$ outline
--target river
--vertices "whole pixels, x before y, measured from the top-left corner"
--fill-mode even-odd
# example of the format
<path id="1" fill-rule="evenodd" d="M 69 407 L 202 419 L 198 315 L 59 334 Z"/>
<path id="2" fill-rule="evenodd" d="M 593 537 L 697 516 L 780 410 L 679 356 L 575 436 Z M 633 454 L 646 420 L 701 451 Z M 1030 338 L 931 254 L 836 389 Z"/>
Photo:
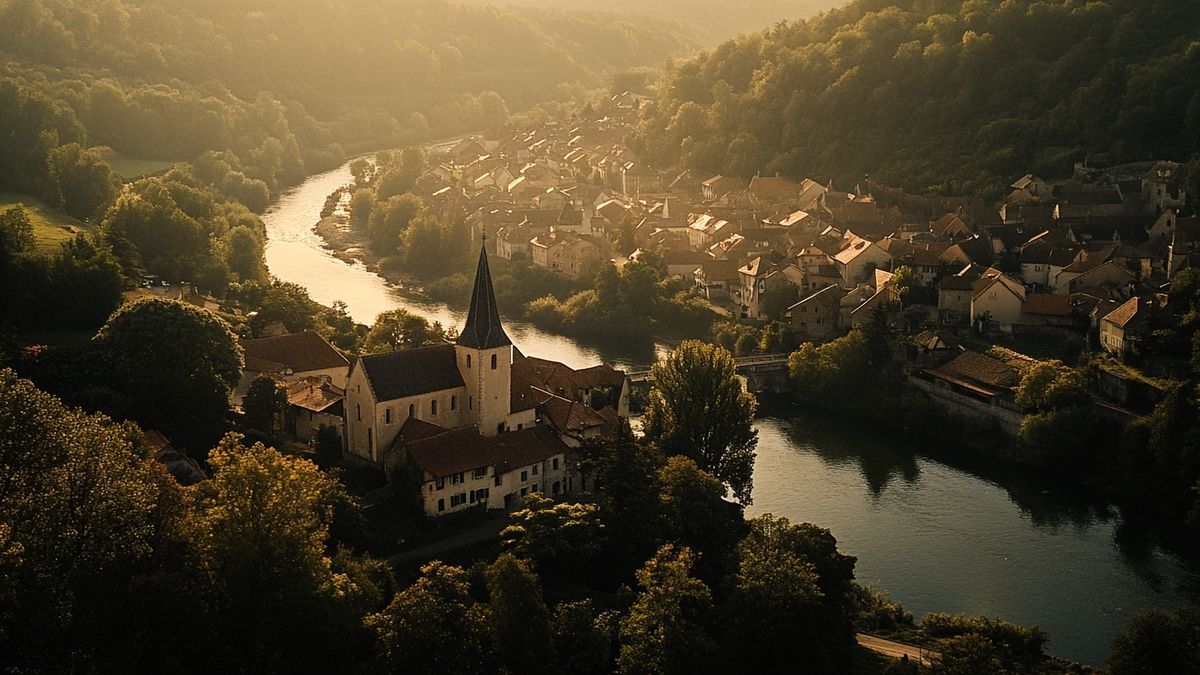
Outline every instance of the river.
<path id="1" fill-rule="evenodd" d="M 1123 629 L 1131 616 L 1149 607 L 1172 608 L 1184 599 L 1185 588 L 1196 583 L 1198 568 L 1165 550 L 1146 530 L 1122 515 L 1120 509 L 1089 493 L 1062 485 L 1040 484 L 1027 476 L 974 473 L 934 459 L 901 439 L 852 423 L 805 412 L 781 401 L 763 400 L 758 421 L 759 441 L 751 514 L 769 512 L 831 528 L 843 552 L 857 556 L 858 580 L 878 585 L 918 617 L 933 611 L 989 615 L 1040 627 L 1050 634 L 1049 652 L 1096 666 L 1102 665 L 1111 637 Z M 305 286 L 314 299 L 326 305 L 341 299 L 356 320 L 370 324 L 378 313 L 400 306 L 449 326 L 460 326 L 465 314 L 443 304 L 414 301 L 397 293 L 372 271 L 342 262 L 325 251 L 313 230 L 328 194 L 351 180 L 348 165 L 313 177 L 283 196 L 264 216 L 267 227 L 266 263 L 276 277 Z M 521 322 L 505 321 L 511 337 L 523 352 L 582 367 L 606 361 L 618 364 L 646 363 L 663 347 L 622 344 L 584 345 Z"/>

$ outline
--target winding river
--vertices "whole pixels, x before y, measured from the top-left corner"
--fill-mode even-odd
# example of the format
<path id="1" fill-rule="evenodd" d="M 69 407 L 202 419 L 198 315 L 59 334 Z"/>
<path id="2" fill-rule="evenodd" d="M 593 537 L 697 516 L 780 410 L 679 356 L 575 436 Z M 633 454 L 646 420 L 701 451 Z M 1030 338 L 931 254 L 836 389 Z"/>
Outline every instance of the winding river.
<path id="1" fill-rule="evenodd" d="M 929 457 L 947 455 L 950 449 L 920 447 L 864 426 L 802 411 L 785 402 L 763 399 L 758 419 L 759 445 L 751 514 L 769 512 L 831 528 L 844 552 L 858 557 L 857 579 L 879 586 L 919 617 L 933 611 L 981 614 L 1039 626 L 1049 633 L 1051 654 L 1101 666 L 1112 636 L 1122 630 L 1130 617 L 1145 608 L 1174 608 L 1196 584 L 1200 568 L 1169 553 L 1147 529 L 1104 500 L 1068 485 L 1039 483 L 1023 475 L 977 474 Z M 402 307 L 447 325 L 460 326 L 465 313 L 442 304 L 419 302 L 401 296 L 378 276 L 360 266 L 344 263 L 325 251 L 313 230 L 327 195 L 351 180 L 348 165 L 313 177 L 283 196 L 267 213 L 267 264 L 276 277 L 304 286 L 318 303 L 345 302 L 356 321 L 370 324 L 381 311 Z M 607 361 L 621 365 L 648 363 L 663 347 L 616 344 L 584 345 L 521 322 L 505 321 L 512 339 L 524 352 L 581 367 Z"/>

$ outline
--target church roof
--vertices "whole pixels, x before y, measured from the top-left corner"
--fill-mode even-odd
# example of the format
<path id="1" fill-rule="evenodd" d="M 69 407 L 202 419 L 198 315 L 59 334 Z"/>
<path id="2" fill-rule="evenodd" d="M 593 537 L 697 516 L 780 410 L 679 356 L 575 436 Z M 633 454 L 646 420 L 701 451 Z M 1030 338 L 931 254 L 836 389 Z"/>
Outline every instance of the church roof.
<path id="1" fill-rule="evenodd" d="M 456 351 L 453 345 L 446 344 L 365 356 L 360 361 L 373 390 L 377 401 L 385 401 L 462 387 L 464 383 L 457 365 Z"/>
<path id="2" fill-rule="evenodd" d="M 485 249 L 481 248 L 475 283 L 472 295 L 468 317 L 457 341 L 458 345 L 475 349 L 490 349 L 513 344 L 502 327 L 498 311 Z"/>

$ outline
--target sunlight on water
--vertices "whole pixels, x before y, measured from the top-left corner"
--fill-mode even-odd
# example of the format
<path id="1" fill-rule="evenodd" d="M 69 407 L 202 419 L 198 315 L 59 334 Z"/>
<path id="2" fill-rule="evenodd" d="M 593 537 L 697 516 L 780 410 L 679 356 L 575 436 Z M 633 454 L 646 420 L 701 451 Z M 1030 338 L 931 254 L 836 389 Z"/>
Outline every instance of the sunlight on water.
<path id="1" fill-rule="evenodd" d="M 269 270 L 278 278 L 304 286 L 315 301 L 328 305 L 339 299 L 347 304 L 350 315 L 358 322 L 369 324 L 382 312 L 401 307 L 447 326 L 460 327 L 466 314 L 440 303 L 417 302 L 401 296 L 380 277 L 359 265 L 348 265 L 322 248 L 322 241 L 313 230 L 328 195 L 352 180 L 348 164 L 336 170 L 312 177 L 283 196 L 264 216 L 268 238 L 265 254 Z M 606 361 L 622 366 L 647 364 L 666 349 L 663 345 L 640 347 L 623 343 L 585 346 L 565 337 L 544 332 L 527 323 L 505 320 L 505 326 L 514 342 L 524 353 L 563 362 L 573 367 L 587 367 Z"/>

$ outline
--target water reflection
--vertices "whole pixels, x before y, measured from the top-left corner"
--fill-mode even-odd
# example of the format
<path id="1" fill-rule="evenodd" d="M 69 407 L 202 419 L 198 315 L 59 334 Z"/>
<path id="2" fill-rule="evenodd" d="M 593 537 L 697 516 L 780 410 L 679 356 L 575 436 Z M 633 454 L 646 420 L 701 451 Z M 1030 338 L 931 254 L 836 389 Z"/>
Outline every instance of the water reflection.
<path id="1" fill-rule="evenodd" d="M 1195 568 L 1170 552 L 1161 533 L 1090 491 L 1067 481 L 1039 480 L 1020 470 L 984 470 L 983 462 L 953 459 L 940 447 L 938 460 L 929 456 L 924 446 L 861 423 L 798 409 L 782 399 L 761 399 L 757 426 L 760 436 L 751 514 L 771 512 L 831 528 L 844 551 L 858 557 L 857 578 L 878 583 L 918 617 L 932 611 L 985 614 L 1043 627 L 1051 636 L 1049 652 L 1097 666 L 1103 662 L 1111 636 L 1123 629 L 1129 618 L 1145 608 L 1173 608 L 1196 585 Z"/>
<path id="2" fill-rule="evenodd" d="M 887 444 L 874 434 L 866 432 L 852 422 L 828 417 L 821 417 L 819 413 L 806 413 L 797 416 L 787 422 L 785 427 L 788 439 L 795 444 L 810 446 L 816 455 L 828 464 L 834 466 L 847 464 L 857 466 L 874 498 L 879 498 L 891 479 L 895 477 L 908 484 L 916 483 L 920 476 L 920 469 L 916 461 L 917 455 L 898 444 Z"/>

